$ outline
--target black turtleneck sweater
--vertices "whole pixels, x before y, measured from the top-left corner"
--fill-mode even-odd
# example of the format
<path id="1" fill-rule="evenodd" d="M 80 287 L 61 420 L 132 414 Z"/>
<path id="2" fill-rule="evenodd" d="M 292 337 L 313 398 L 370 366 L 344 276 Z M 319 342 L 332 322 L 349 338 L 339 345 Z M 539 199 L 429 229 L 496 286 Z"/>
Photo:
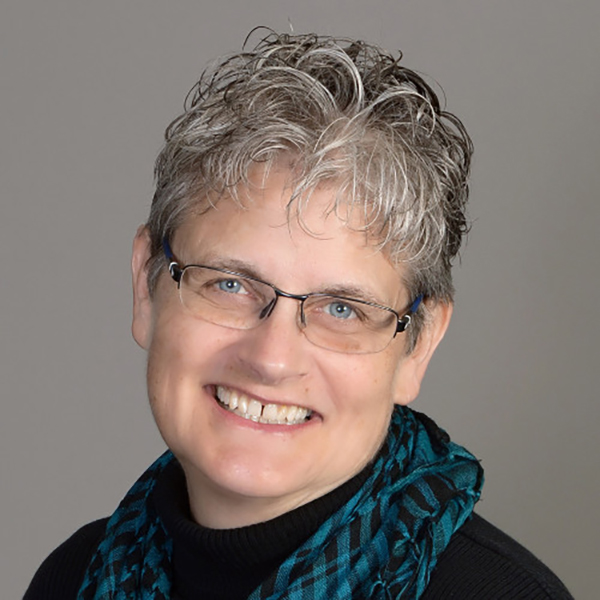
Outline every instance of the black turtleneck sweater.
<path id="1" fill-rule="evenodd" d="M 328 494 L 279 517 L 263 523 L 235 529 L 216 530 L 200 526 L 192 520 L 184 474 L 178 463 L 172 463 L 161 476 L 154 491 L 154 503 L 162 522 L 173 541 L 173 566 L 174 574 L 172 600 L 187 600 L 200 598 L 204 600 L 245 600 L 255 588 L 271 574 L 289 555 L 312 535 L 326 519 L 351 498 L 360 488 L 370 473 L 369 467 L 341 486 Z"/>
<path id="2" fill-rule="evenodd" d="M 226 530 L 213 530 L 197 525 L 191 517 L 184 475 L 180 467 L 174 463 L 161 475 L 154 493 L 155 506 L 168 533 L 173 540 L 173 581 L 172 600 L 243 600 L 297 548 L 313 534 L 325 520 L 353 496 L 368 477 L 369 467 L 342 486 L 323 497 L 270 521 L 242 528 Z M 538 560 L 516 542 L 475 514 L 453 537 L 448 547 L 440 556 L 429 585 L 421 600 L 448 600 L 452 598 L 463 600 L 572 600 L 571 596 L 558 579 Z M 103 534 L 107 519 L 103 519 L 86 525 L 55 550 L 39 568 L 23 600 L 74 600 L 88 564 Z"/>

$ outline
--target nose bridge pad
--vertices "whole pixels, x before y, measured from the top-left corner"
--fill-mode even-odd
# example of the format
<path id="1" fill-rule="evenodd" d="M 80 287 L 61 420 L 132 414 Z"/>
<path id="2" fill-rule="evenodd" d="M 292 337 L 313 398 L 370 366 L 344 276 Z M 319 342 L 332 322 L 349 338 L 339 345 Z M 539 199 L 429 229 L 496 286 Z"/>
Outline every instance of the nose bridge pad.
<path id="1" fill-rule="evenodd" d="M 261 311 L 259 315 L 259 320 L 263 320 L 269 317 L 274 309 L 278 299 L 278 298 L 277 294 Z"/>
<path id="2" fill-rule="evenodd" d="M 299 299 L 299 312 L 298 325 L 301 330 L 302 330 L 306 329 L 307 325 L 305 312 L 304 307 L 304 305 L 306 298 L 302 299 Z"/>

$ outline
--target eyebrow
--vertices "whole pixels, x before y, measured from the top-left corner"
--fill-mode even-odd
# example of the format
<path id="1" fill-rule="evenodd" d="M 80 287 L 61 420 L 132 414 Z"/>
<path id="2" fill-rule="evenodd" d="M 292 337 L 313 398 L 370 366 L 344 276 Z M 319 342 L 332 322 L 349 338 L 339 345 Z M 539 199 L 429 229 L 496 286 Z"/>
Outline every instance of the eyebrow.
<path id="1" fill-rule="evenodd" d="M 351 300 L 360 300 L 383 306 L 387 304 L 379 298 L 368 292 L 362 288 L 352 285 L 336 285 L 334 286 L 328 287 L 319 292 L 325 294 L 345 298 Z"/>
<path id="2" fill-rule="evenodd" d="M 252 264 L 240 259 L 229 258 L 225 259 L 217 257 L 212 257 L 209 255 L 206 259 L 193 264 L 201 264 L 205 266 L 231 271 L 236 273 L 263 281 L 264 280 L 262 274 L 255 269 Z"/>
<path id="3" fill-rule="evenodd" d="M 195 264 L 199 264 L 229 271 L 265 282 L 279 289 L 279 287 L 271 282 L 255 269 L 252 264 L 240 259 L 216 257 L 208 255 L 205 259 Z M 305 293 L 316 293 L 364 301 L 384 306 L 388 305 L 378 297 L 362 288 L 352 284 L 334 284 L 320 289 Z"/>

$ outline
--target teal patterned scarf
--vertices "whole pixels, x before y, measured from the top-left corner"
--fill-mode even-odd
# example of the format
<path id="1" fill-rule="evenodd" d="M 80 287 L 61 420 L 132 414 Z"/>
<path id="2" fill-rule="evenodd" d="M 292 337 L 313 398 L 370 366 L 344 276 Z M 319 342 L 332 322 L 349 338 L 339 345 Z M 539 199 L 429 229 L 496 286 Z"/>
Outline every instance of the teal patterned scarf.
<path id="1" fill-rule="evenodd" d="M 333 515 L 264 582 L 250 595 L 249 600 L 339 600 L 351 598 L 394 599 L 416 599 L 423 593 L 439 556 L 448 544 L 453 533 L 466 521 L 479 497 L 483 479 L 482 469 L 473 455 L 455 443 L 427 417 L 404 407 L 396 407 L 388 435 L 374 465 L 370 476 L 357 494 Z M 105 535 L 91 561 L 78 596 L 79 600 L 166 600 L 170 598 L 172 545 L 153 507 L 151 495 L 160 473 L 175 457 L 168 451 L 156 461 L 132 487 L 108 522 Z"/>

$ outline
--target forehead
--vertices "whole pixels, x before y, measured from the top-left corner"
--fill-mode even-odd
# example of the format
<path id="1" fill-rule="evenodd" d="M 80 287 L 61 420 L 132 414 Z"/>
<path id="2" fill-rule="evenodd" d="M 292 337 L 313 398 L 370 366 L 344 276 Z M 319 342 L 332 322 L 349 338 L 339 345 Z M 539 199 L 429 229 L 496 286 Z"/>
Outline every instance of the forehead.
<path id="1" fill-rule="evenodd" d="M 323 286 L 345 284 L 370 290 L 381 300 L 395 301 L 402 286 L 403 273 L 401 269 L 393 265 L 377 245 L 369 241 L 358 210 L 348 210 L 342 202 L 339 210 L 334 210 L 337 191 L 336 186 L 320 185 L 308 195 L 290 202 L 290 173 L 284 169 L 272 170 L 266 175 L 260 172 L 252 174 L 248 185 L 237 189 L 237 200 L 224 196 L 209 204 L 202 203 L 200 210 L 191 213 L 175 234 L 174 249 L 180 261 L 187 263 L 226 264 L 228 260 L 248 263 L 255 274 L 291 292 L 316 290 Z"/>

